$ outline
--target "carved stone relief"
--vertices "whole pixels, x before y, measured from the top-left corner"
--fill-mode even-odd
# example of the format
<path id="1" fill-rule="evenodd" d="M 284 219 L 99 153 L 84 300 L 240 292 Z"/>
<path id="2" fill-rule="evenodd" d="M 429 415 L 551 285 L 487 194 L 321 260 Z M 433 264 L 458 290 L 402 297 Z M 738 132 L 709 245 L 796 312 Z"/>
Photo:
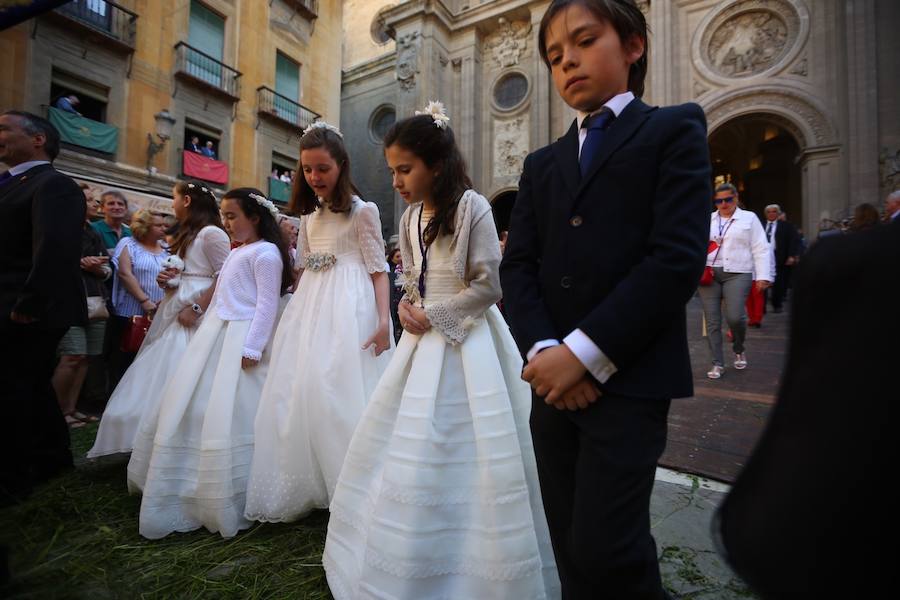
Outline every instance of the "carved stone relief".
<path id="1" fill-rule="evenodd" d="M 707 25 L 703 32 L 700 44 L 701 58 L 716 75 L 728 78 L 741 78 L 757 75 L 783 63 L 799 41 L 801 18 L 794 6 L 786 0 L 739 0 L 716 14 Z"/>
<path id="2" fill-rule="evenodd" d="M 421 36 L 419 32 L 414 32 L 397 38 L 397 56 L 396 77 L 401 87 L 405 91 L 411 91 L 415 86 L 415 76 L 419 73 L 418 64 L 418 55 L 421 43 Z"/>
<path id="3" fill-rule="evenodd" d="M 693 91 L 694 99 L 702 95 L 710 90 L 710 88 L 701 82 L 696 80 L 693 83 Z"/>
<path id="4" fill-rule="evenodd" d="M 893 151 L 887 148 L 882 148 L 879 159 L 881 186 L 883 191 L 890 193 L 900 188 L 900 148 Z"/>
<path id="5" fill-rule="evenodd" d="M 494 146 L 493 150 L 494 160 L 494 178 L 519 177 L 525 159 L 528 153 L 529 143 L 529 115 L 526 113 L 516 118 L 509 120 L 494 119 Z"/>
<path id="6" fill-rule="evenodd" d="M 502 68 L 516 66 L 522 53 L 526 50 L 531 27 L 530 23 L 524 20 L 511 22 L 501 16 L 498 20 L 499 28 L 487 37 L 484 44 L 485 50 L 490 52 L 497 65 Z"/>
<path id="7" fill-rule="evenodd" d="M 808 61 L 806 57 L 804 57 L 796 62 L 792 68 L 791 67 L 790 73 L 797 75 L 804 76 L 804 77 L 808 75 Z"/>
<path id="8" fill-rule="evenodd" d="M 836 143 L 836 136 L 832 126 L 821 109 L 813 104 L 812 99 L 807 99 L 790 92 L 753 89 L 747 89 L 712 106 L 704 106 L 711 131 L 734 117 L 751 113 L 763 113 L 788 116 L 783 126 L 794 134 L 801 147 L 821 146 Z"/>

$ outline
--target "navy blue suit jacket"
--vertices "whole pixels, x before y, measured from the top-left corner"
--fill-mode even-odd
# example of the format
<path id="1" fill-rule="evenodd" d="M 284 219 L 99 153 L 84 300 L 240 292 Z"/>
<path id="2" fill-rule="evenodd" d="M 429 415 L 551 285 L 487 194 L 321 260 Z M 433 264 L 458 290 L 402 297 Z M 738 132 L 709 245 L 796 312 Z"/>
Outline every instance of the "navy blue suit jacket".
<path id="1" fill-rule="evenodd" d="M 85 196 L 74 181 L 49 165 L 38 165 L 0 185 L 0 329 L 10 325 L 10 312 L 14 311 L 37 319 L 36 327 L 43 330 L 87 324 L 86 293 L 80 265 L 85 214 Z"/>
<path id="2" fill-rule="evenodd" d="M 704 114 L 696 103 L 658 109 L 635 98 L 610 125 L 587 176 L 580 177 L 576 123 L 560 140 L 527 156 L 511 218 L 509 236 L 500 270 L 505 307 L 513 334 L 523 356 L 539 340 L 562 338 L 579 328 L 614 362 L 618 370 L 603 387 L 606 391 L 631 397 L 664 398 L 691 396 L 693 388 L 686 332 L 685 305 L 695 291 L 705 263 L 711 196 L 711 172 Z"/>

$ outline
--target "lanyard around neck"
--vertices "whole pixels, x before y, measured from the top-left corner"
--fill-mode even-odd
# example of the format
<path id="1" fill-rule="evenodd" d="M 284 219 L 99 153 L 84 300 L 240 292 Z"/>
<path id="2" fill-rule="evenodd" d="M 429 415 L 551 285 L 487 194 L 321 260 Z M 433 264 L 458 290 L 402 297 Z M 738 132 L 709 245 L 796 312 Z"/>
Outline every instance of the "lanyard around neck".
<path id="1" fill-rule="evenodd" d="M 430 245 L 426 245 L 424 241 L 422 223 L 422 218 L 424 207 L 424 202 L 420 207 L 418 218 L 418 240 L 420 252 L 422 256 L 422 263 L 418 280 L 418 286 L 420 297 L 424 302 L 425 294 L 425 279 L 427 268 L 427 256 Z"/>

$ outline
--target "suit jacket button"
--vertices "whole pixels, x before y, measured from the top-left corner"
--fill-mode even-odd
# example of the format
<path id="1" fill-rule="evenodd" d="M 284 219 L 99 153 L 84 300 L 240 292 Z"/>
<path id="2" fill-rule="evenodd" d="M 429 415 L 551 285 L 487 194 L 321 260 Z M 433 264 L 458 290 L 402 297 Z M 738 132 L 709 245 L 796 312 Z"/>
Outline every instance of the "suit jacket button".
<path id="1" fill-rule="evenodd" d="M 576 215 L 570 219 L 570 225 L 573 227 L 578 227 L 582 225 L 583 221 L 582 217 L 578 215 Z"/>
<path id="2" fill-rule="evenodd" d="M 565 289 L 569 289 L 571 287 L 572 283 L 572 278 L 567 275 L 562 277 L 560 283 L 561 287 Z"/>

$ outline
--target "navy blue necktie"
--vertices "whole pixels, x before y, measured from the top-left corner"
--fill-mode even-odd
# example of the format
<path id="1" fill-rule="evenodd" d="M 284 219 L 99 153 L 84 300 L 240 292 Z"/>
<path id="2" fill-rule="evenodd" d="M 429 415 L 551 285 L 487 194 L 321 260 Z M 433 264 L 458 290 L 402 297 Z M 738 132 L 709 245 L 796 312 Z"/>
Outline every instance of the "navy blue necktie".
<path id="1" fill-rule="evenodd" d="M 599 112 L 586 118 L 582 124 L 582 128 L 587 130 L 586 137 L 582 145 L 579 159 L 580 167 L 580 171 L 583 178 L 586 175 L 601 144 L 606 130 L 612 120 L 615 116 L 611 109 L 605 108 Z"/>
<path id="2" fill-rule="evenodd" d="M 13 178 L 12 174 L 8 171 L 5 172 L 1 174 L 0 175 L 0 186 L 2 186 L 9 180 Z"/>

